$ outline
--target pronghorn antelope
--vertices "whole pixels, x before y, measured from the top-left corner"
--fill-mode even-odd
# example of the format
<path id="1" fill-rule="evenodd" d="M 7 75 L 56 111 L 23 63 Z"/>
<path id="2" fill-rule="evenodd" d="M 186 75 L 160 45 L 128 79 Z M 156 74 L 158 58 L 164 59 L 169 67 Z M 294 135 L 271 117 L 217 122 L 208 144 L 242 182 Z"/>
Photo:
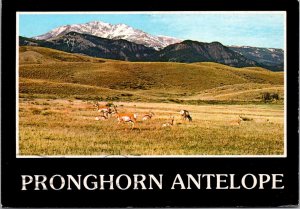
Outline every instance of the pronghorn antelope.
<path id="1" fill-rule="evenodd" d="M 98 102 L 94 105 L 96 107 L 98 112 L 102 113 L 102 116 L 106 116 L 108 118 L 109 113 L 110 115 L 114 112 L 112 112 L 112 108 L 111 107 L 106 105 L 104 106 L 100 106 Z"/>
<path id="2" fill-rule="evenodd" d="M 171 117 L 171 122 L 169 123 L 170 122 L 162 124 L 162 127 L 172 127 L 174 124 L 174 117 L 175 116 Z"/>
<path id="3" fill-rule="evenodd" d="M 155 114 L 153 112 L 149 112 L 149 114 L 145 114 L 142 118 L 143 121 L 151 119 Z"/>
<path id="4" fill-rule="evenodd" d="M 127 113 L 118 113 L 115 107 L 115 110 L 116 116 L 118 120 L 118 124 L 122 123 L 127 122 L 132 124 L 132 129 L 134 128 L 137 117 L 137 114 Z"/>
<path id="5" fill-rule="evenodd" d="M 179 112 L 182 117 L 183 121 L 184 120 L 188 119 L 190 123 L 192 120 L 192 118 L 187 110 L 180 110 L 180 112 Z"/>

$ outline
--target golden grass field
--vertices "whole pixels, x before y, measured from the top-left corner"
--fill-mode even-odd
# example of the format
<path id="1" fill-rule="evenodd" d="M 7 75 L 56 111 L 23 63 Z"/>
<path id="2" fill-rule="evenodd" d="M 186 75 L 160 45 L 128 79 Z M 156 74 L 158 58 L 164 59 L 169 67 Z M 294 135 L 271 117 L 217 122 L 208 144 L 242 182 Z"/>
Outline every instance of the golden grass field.
<path id="1" fill-rule="evenodd" d="M 284 102 L 283 72 L 273 72 L 260 68 L 235 68 L 215 63 L 161 63 L 131 62 L 118 61 L 95 58 L 38 47 L 20 47 L 19 70 L 19 154 L 40 156 L 47 155 L 282 155 L 284 151 Z M 110 102 L 116 104 L 119 112 L 139 113 L 138 120 L 134 129 L 131 129 L 129 124 L 118 124 L 117 119 L 112 117 L 104 121 L 96 121 L 95 117 L 99 115 L 93 105 L 96 100 L 104 104 Z M 193 119 L 191 123 L 181 120 L 179 113 L 179 109 L 186 109 L 190 112 Z M 280 99 L 266 102 L 262 101 L 263 92 L 277 93 Z M 154 117 L 148 121 L 141 121 L 142 115 L 150 111 L 155 112 Z M 175 123 L 172 127 L 162 128 L 162 124 L 170 121 L 170 116 L 175 116 Z M 237 121 L 240 114 L 245 120 L 238 125 Z"/>

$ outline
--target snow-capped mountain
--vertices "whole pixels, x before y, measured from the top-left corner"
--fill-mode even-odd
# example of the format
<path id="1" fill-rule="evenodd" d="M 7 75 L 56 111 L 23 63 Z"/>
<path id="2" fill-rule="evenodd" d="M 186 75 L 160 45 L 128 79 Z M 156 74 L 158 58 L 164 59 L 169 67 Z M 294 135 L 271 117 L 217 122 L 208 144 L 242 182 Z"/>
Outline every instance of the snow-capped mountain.
<path id="1" fill-rule="evenodd" d="M 152 48 L 139 44 L 133 43 L 123 39 L 117 40 L 102 38 L 96 36 L 74 32 L 73 31 L 47 40 L 38 40 L 22 37 L 20 37 L 19 42 L 20 46 L 37 46 L 50 48 L 72 53 L 83 54 L 90 56 L 104 58 L 119 60 L 134 61 L 144 61 L 148 59 L 151 55 L 157 51 Z"/>
<path id="2" fill-rule="evenodd" d="M 99 21 L 95 21 L 83 24 L 79 24 L 65 25 L 54 29 L 44 34 L 32 38 L 39 40 L 48 40 L 67 33 L 70 32 L 75 32 L 97 36 L 103 38 L 118 40 L 116 39 L 122 39 L 156 49 L 156 50 L 161 49 L 171 44 L 178 43 L 182 41 L 182 40 L 176 38 L 164 36 L 155 36 L 134 28 L 129 26 L 125 24 L 111 24 Z"/>

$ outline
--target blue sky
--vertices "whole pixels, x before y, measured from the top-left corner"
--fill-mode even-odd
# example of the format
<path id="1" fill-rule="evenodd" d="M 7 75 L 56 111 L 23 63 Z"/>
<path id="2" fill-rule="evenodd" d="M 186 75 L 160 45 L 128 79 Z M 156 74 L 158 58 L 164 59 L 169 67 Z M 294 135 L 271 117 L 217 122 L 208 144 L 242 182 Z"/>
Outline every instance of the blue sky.
<path id="1" fill-rule="evenodd" d="M 284 48 L 284 13 L 238 13 L 225 12 L 221 13 L 184 13 L 168 14 L 164 13 L 132 14 L 88 14 L 20 14 L 19 19 L 19 35 L 29 37 L 43 34 L 59 26 L 70 24 L 86 23 L 92 21 L 100 21 L 113 24 L 122 23 L 126 24 L 154 35 L 164 35 L 179 38 L 184 40 L 188 39 L 206 42 L 218 41 L 226 45 L 252 46 L 263 47 Z"/>

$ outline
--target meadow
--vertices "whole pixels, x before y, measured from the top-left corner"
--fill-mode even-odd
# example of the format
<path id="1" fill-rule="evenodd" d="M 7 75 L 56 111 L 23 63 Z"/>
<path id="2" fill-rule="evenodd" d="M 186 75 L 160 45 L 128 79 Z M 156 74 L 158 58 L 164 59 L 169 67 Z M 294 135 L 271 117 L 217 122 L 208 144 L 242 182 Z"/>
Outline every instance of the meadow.
<path id="1" fill-rule="evenodd" d="M 215 63 L 136 63 L 95 58 L 38 47 L 21 47 L 19 63 L 19 155 L 32 155 L 36 156 L 53 155 L 100 155 L 104 156 L 115 155 L 129 155 L 133 156 L 146 155 L 282 155 L 284 151 L 284 104 L 283 72 L 273 72 L 260 68 L 235 68 Z M 113 103 L 117 106 L 119 112 L 129 112 L 139 114 L 135 128 L 131 129 L 130 124 L 118 124 L 117 119 L 113 116 L 103 121 L 96 121 L 95 117 L 100 116 L 93 105 L 97 101 L 102 104 Z M 188 109 L 194 121 L 190 122 L 181 119 L 179 113 L 179 109 Z M 155 114 L 151 120 L 141 121 L 142 116 L 150 112 Z M 261 98 L 267 92 L 278 97 L 266 101 Z M 173 115 L 175 119 L 173 127 L 162 127 L 162 124 L 169 122 Z M 240 115 L 244 120 L 239 121 Z"/>
<path id="2" fill-rule="evenodd" d="M 282 105 L 191 105 L 148 103 L 116 103 L 120 112 L 133 112 L 138 113 L 138 122 L 133 130 L 130 124 L 119 124 L 114 116 L 104 121 L 96 121 L 95 117 L 100 114 L 95 110 L 92 102 L 77 100 L 37 99 L 21 99 L 20 106 L 20 155 L 27 155 L 154 155 L 274 155 L 283 154 L 283 118 Z M 192 113 L 193 121 L 189 122 L 181 119 L 179 109 L 187 109 Z M 150 111 L 155 114 L 151 120 L 145 121 L 141 120 L 142 115 Z M 162 124 L 170 122 L 170 116 L 175 116 L 174 126 L 162 128 Z M 237 123 L 239 115 L 251 119 Z"/>

